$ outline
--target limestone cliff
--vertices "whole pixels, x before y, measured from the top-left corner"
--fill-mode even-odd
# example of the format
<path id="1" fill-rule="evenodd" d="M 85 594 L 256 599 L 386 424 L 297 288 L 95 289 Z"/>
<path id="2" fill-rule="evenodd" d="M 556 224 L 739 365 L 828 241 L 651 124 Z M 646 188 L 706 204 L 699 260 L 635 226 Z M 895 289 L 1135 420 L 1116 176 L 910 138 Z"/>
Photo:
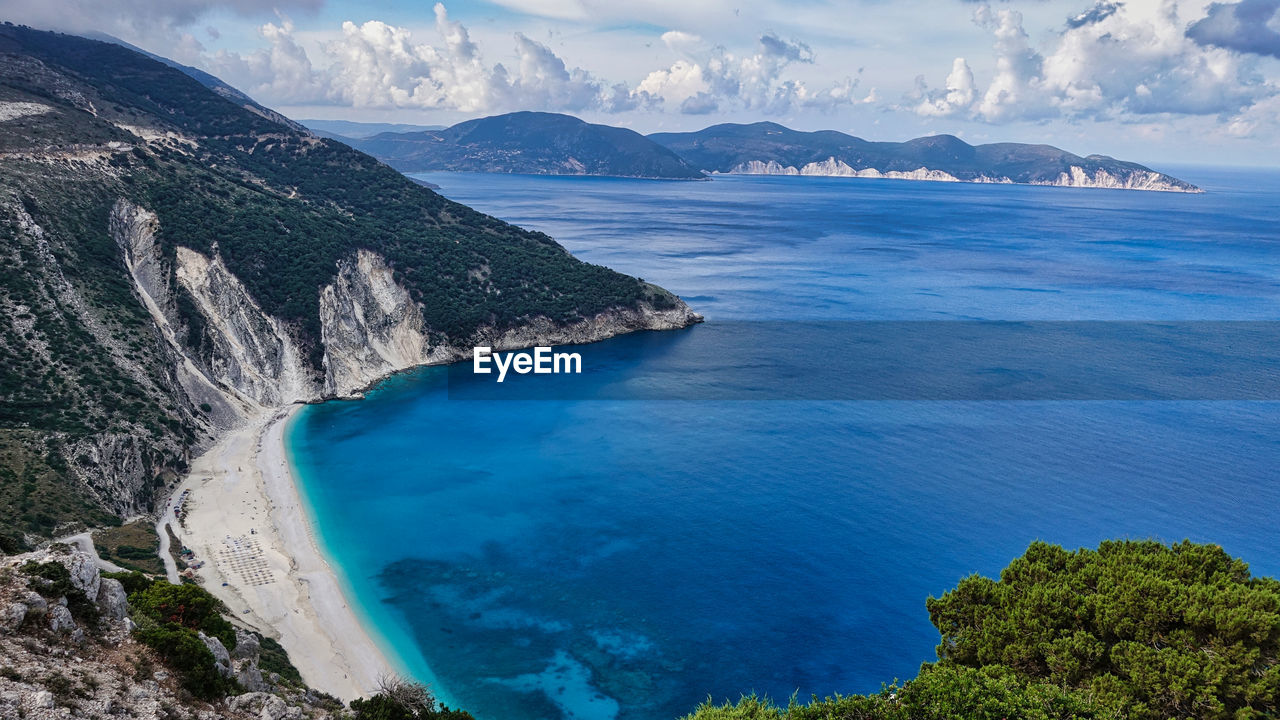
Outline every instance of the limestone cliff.
<path id="1" fill-rule="evenodd" d="M 122 250 L 138 297 L 173 352 L 176 377 L 192 404 L 208 403 L 217 426 L 231 424 L 267 407 L 357 394 L 384 376 L 420 365 L 452 362 L 467 358 L 474 343 L 505 350 L 545 345 L 588 343 L 628 332 L 682 328 L 702 319 L 674 297 L 672 308 L 660 310 L 645 301 L 632 308 L 616 308 L 567 324 L 537 316 L 514 328 L 481 327 L 471 338 L 450 338 L 426 325 L 421 308 L 394 278 L 393 270 L 381 255 L 364 249 L 337 264 L 334 281 L 320 290 L 320 316 L 323 373 L 311 369 L 288 324 L 265 313 L 219 256 L 210 257 L 180 246 L 171 268 L 155 240 L 160 223 L 152 212 L 122 199 L 112 212 L 111 230 Z M 188 292 L 200 316 L 198 338 L 174 330 L 183 324 L 176 312 L 175 292 Z M 656 295 L 666 292 L 651 286 Z"/>
<path id="2" fill-rule="evenodd" d="M 707 173 L 802 175 L 984 183 L 1023 184 L 1197 193 L 1202 191 L 1192 184 L 1132 162 L 1097 154 L 1082 156 L 1045 144 L 999 143 L 972 145 L 952 135 L 932 135 L 901 142 L 875 142 L 837 131 L 800 132 L 775 123 L 764 122 L 745 125 L 725 123 L 696 132 L 654 134 L 649 137 Z"/>
<path id="3" fill-rule="evenodd" d="M 249 294 L 236 276 L 229 271 L 220 257 L 210 258 L 187 248 L 178 247 L 176 275 L 178 282 L 192 297 L 205 321 L 205 337 L 211 344 L 211 351 L 202 360 L 211 379 L 233 392 L 238 399 L 247 399 L 263 406 L 274 406 L 313 399 L 318 396 L 318 386 L 304 364 L 303 354 L 283 322 L 266 314 Z"/>
<path id="4" fill-rule="evenodd" d="M 419 365 L 454 362 L 470 357 L 471 347 L 480 343 L 503 351 L 542 345 L 578 344 L 592 342 L 634 331 L 683 328 L 702 319 L 677 298 L 674 308 L 660 311 L 643 302 L 636 308 L 616 308 L 573 323 L 555 323 L 544 317 L 535 317 L 516 328 L 499 330 L 491 326 L 480 328 L 474 337 L 453 342 L 424 325 L 422 313 L 404 288 L 394 282 L 392 270 L 381 256 L 361 249 L 355 258 L 339 264 L 336 280 L 321 291 L 321 316 L 325 374 L 322 397 L 351 396 L 389 374 Z"/>
<path id="5" fill-rule="evenodd" d="M 1100 167 L 1091 173 L 1083 167 L 1073 166 L 1052 179 L 1021 182 L 1004 175 L 979 174 L 963 179 L 944 171 L 922 167 L 909 171 L 882 171 L 873 167 L 857 169 L 833 156 L 824 161 L 808 163 L 798 168 L 793 165 L 784 165 L 774 160 L 765 161 L 753 160 L 739 164 L 730 169 L 728 174 L 810 176 L 893 179 L 926 181 L 1040 185 L 1047 186 L 1200 193 L 1199 189 L 1160 173 L 1144 169 L 1129 169 L 1110 171 Z"/>
<path id="6" fill-rule="evenodd" d="M 382 257 L 366 250 L 359 250 L 356 257 L 339 264 L 335 282 L 322 289 L 320 307 L 325 376 L 323 389 L 326 395 L 348 395 L 361 389 L 387 374 L 416 365 L 445 359 L 449 356 L 440 349 L 431 353 L 420 309 L 411 300 L 407 291 L 394 282 L 392 271 Z"/>

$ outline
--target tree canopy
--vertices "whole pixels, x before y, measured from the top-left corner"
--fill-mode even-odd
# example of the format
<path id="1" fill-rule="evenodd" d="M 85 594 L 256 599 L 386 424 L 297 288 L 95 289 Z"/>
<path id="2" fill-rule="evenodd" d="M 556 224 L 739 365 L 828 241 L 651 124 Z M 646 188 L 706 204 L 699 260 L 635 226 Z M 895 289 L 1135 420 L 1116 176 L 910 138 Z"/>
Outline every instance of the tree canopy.
<path id="1" fill-rule="evenodd" d="M 956 588 L 926 603 L 931 619 L 941 634 L 937 662 L 924 664 L 917 678 L 874 694 L 842 696 L 782 707 L 752 696 L 733 704 L 703 704 L 689 720 L 939 720 L 946 718 L 1043 720 L 1083 718 L 1242 720 L 1275 717 L 1280 710 L 1280 581 L 1253 577 L 1247 564 L 1217 546 L 1184 542 L 1170 546 L 1152 541 L 1107 541 L 1095 549 L 1068 550 L 1036 541 L 995 579 L 974 575 L 962 580 Z"/>

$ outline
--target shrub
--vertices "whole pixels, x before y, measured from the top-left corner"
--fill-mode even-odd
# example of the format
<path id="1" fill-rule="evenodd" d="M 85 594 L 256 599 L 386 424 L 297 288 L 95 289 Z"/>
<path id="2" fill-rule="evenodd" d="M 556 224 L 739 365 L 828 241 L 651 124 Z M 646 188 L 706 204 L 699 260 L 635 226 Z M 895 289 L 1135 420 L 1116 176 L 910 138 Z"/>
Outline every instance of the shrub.
<path id="1" fill-rule="evenodd" d="M 396 678 L 381 678 L 379 692 L 370 698 L 353 700 L 351 706 L 355 720 L 474 720 L 470 714 L 464 711 L 451 709 L 440 704 L 425 685 Z"/>
<path id="2" fill-rule="evenodd" d="M 1252 577 L 1247 564 L 1212 545 L 1122 541 L 1072 552 L 1038 541 L 1001 573 L 999 581 L 977 576 L 966 578 L 952 591 L 927 603 L 932 621 L 943 636 L 937 652 L 942 663 L 975 668 L 1000 666 L 1019 676 L 1094 694 L 1103 704 L 1134 720 L 1176 717 L 1241 718 L 1274 715 L 1280 708 L 1280 581 Z"/>
<path id="3" fill-rule="evenodd" d="M 301 686 L 303 682 L 300 673 L 292 663 L 283 647 L 274 639 L 259 635 L 260 650 L 259 657 L 259 667 L 265 673 L 275 673 L 287 682 Z"/>
<path id="4" fill-rule="evenodd" d="M 160 623 L 179 626 L 191 630 L 198 631 L 219 639 L 228 650 L 234 649 L 236 642 L 234 628 L 221 614 L 227 610 L 222 602 L 196 584 L 173 585 L 166 582 L 154 582 L 129 600 L 131 607 L 139 614 L 150 617 Z"/>
<path id="5" fill-rule="evenodd" d="M 219 673 L 212 653 L 198 636 L 200 632 L 219 639 L 229 651 L 236 645 L 234 629 L 221 613 L 225 611 L 223 604 L 200 586 L 192 584 L 175 585 L 150 579 L 138 572 L 107 574 L 121 581 L 129 595 L 131 613 L 138 625 L 135 635 L 139 641 L 154 649 L 179 676 L 183 687 L 199 699 L 214 699 L 239 690 L 237 683 Z"/>
<path id="6" fill-rule="evenodd" d="M 131 602 L 134 595 L 148 588 L 157 581 L 138 571 L 127 571 L 125 572 L 107 572 L 101 573 L 102 577 L 115 579 L 121 582 L 124 589 Z"/>
<path id="7" fill-rule="evenodd" d="M 166 663 L 179 675 L 182 687 L 198 698 L 209 700 L 219 698 L 235 691 L 239 688 L 233 680 L 223 677 L 218 671 L 213 654 L 195 632 L 186 628 L 156 621 L 149 617 L 143 617 L 135 634 L 138 640 L 155 650 Z"/>

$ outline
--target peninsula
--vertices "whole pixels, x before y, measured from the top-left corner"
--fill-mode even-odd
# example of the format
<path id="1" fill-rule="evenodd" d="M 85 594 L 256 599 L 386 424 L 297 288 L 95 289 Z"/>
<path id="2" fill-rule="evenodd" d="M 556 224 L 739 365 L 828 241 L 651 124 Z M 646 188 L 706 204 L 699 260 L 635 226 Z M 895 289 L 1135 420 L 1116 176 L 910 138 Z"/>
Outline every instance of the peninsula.
<path id="1" fill-rule="evenodd" d="M 477 343 L 501 350 L 588 342 L 632 331 L 682 328 L 701 319 L 679 298 L 655 285 L 576 259 L 553 240 L 447 200 L 361 152 L 308 131 L 215 82 L 117 44 L 5 24 L 0 29 L 0 328 L 0 451 L 5 477 L 28 479 L 0 484 L 8 511 L 0 519 L 0 551 L 19 554 L 67 532 L 153 515 L 171 580 L 179 579 L 173 556 L 186 549 L 187 575 L 199 581 L 249 630 L 285 645 L 306 683 L 349 699 L 376 693 L 380 675 L 394 668 L 364 631 L 316 543 L 283 456 L 283 422 L 296 404 L 356 395 L 380 378 L 412 366 L 464 359 Z"/>

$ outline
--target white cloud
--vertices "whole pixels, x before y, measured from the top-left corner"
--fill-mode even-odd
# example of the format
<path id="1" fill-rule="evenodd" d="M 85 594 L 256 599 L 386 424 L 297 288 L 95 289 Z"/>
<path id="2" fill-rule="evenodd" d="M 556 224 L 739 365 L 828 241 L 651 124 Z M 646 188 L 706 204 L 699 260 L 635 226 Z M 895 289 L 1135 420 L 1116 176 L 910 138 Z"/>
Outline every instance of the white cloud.
<path id="1" fill-rule="evenodd" d="M 268 46 L 245 56 L 224 52 L 217 53 L 205 64 L 216 74 L 225 79 L 234 78 L 246 83 L 238 86 L 252 95 L 270 97 L 276 101 L 286 102 L 313 98 L 326 92 L 324 84 L 312 66 L 306 51 L 293 40 L 293 24 L 286 18 L 281 18 L 281 24 L 267 23 L 259 28 L 260 35 L 268 42 Z"/>
<path id="2" fill-rule="evenodd" d="M 971 87 L 958 59 L 941 93 L 921 87 L 909 98 L 918 115 L 968 117 L 989 122 L 1054 118 L 1132 120 L 1160 114 L 1236 116 L 1279 90 L 1257 73 L 1254 63 L 1222 48 L 1204 46 L 1188 38 L 1174 2 L 1123 3 L 1099 0 L 1092 9 L 1071 18 L 1042 51 L 1032 47 L 1018 11 L 981 5 L 974 14 L 974 21 L 994 36 L 995 67 L 984 92 L 975 92 L 967 103 Z"/>
<path id="3" fill-rule="evenodd" d="M 829 110 L 840 105 L 853 103 L 856 80 L 848 78 L 825 89 L 814 90 L 801 81 L 783 78 L 784 69 L 793 64 L 812 64 L 815 56 L 808 45 L 794 40 L 786 40 L 772 33 L 761 34 L 754 54 L 737 55 L 720 46 L 706 48 L 698 35 L 672 30 L 661 37 L 670 50 L 685 56 L 667 68 L 650 72 L 637 86 L 636 92 L 649 103 L 678 108 L 685 114 L 703 114 L 728 107 L 774 114 L 786 113 L 796 107 Z"/>
<path id="4" fill-rule="evenodd" d="M 705 42 L 701 36 L 683 31 L 672 30 L 664 33 L 661 37 L 664 44 L 673 52 L 685 56 L 692 56 L 701 52 L 705 49 Z"/>
<path id="5" fill-rule="evenodd" d="M 533 108 L 568 111 L 625 108 L 634 103 L 625 89 L 609 86 L 581 68 L 570 68 L 548 47 L 518 32 L 514 37 L 515 63 L 487 65 L 481 50 L 464 25 L 450 19 L 442 3 L 434 7 L 436 43 L 419 42 L 410 30 L 374 20 L 359 25 L 344 21 L 340 37 L 322 44 L 323 67 L 317 67 L 294 36 L 291 22 L 264 25 L 259 31 L 269 47 L 244 55 L 222 52 L 210 59 L 207 66 L 228 81 L 271 103 L 330 103 L 362 108 L 419 108 L 473 112 Z"/>
<path id="6" fill-rule="evenodd" d="M 665 69 L 652 71 L 633 87 L 623 83 L 609 83 L 584 69 L 570 66 L 549 47 L 520 32 L 514 33 L 511 61 L 491 65 L 465 25 L 450 18 L 443 4 L 435 4 L 434 39 L 424 43 L 408 29 L 373 20 L 360 24 L 343 22 L 341 36 L 321 43 L 314 62 L 295 37 L 292 24 L 286 20 L 261 26 L 260 34 L 268 46 L 246 54 L 220 52 L 200 64 L 267 103 L 304 104 L 335 104 L 359 108 L 448 110 L 469 113 L 532 109 L 571 112 L 621 112 L 644 108 L 703 114 L 731 109 L 778 114 L 797 108 L 828 110 L 855 102 L 856 81 L 852 77 L 818 90 L 783 75 L 788 66 L 813 64 L 814 54 L 807 44 L 768 33 L 759 36 L 754 53 L 737 55 L 719 46 L 710 47 L 698 34 L 668 30 L 661 38 L 668 50 L 681 57 Z"/>
<path id="7" fill-rule="evenodd" d="M 953 114 L 971 106 L 978 94 L 973 73 L 965 58 L 955 58 L 951 72 L 946 79 L 945 89 L 942 93 L 927 94 L 922 87 L 920 101 L 915 111 L 924 116 L 945 116 Z M 923 84 L 923 77 L 918 81 Z"/>

